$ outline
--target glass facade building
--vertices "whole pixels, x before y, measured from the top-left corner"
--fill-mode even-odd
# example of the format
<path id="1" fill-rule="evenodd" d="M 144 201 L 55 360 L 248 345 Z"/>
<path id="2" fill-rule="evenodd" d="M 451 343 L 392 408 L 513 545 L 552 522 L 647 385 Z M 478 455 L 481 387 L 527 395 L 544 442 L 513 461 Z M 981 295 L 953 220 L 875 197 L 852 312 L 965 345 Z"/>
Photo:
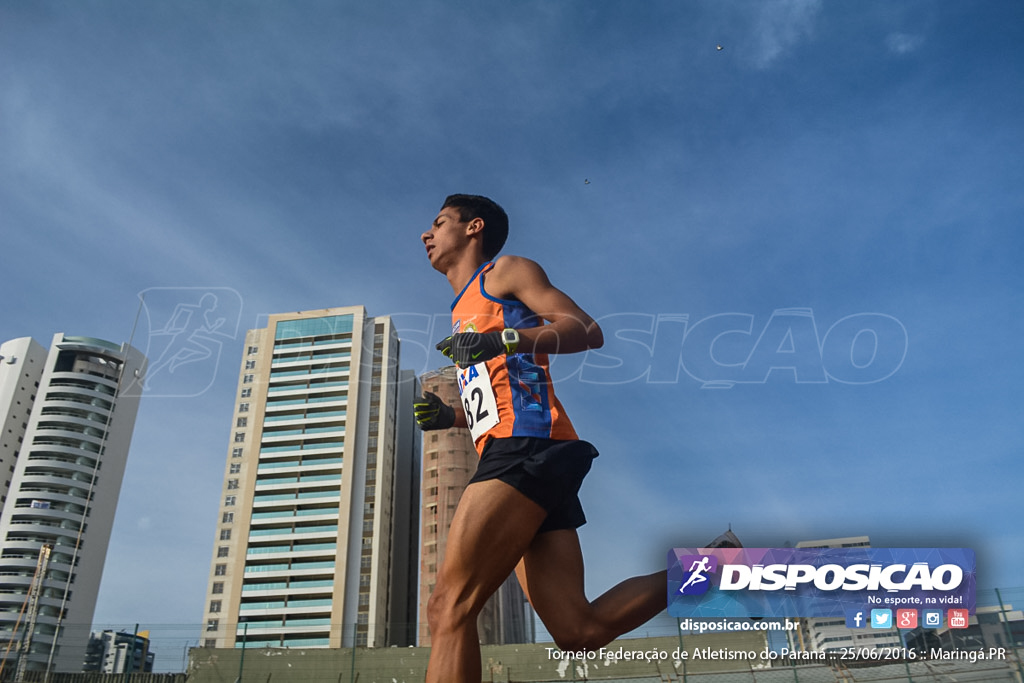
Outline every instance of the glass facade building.
<path id="1" fill-rule="evenodd" d="M 409 584 L 408 573 L 416 568 L 408 558 L 415 507 L 396 505 L 396 497 L 409 495 L 397 483 L 415 467 L 413 425 L 410 412 L 413 378 L 398 371 L 399 341 L 389 317 L 368 317 L 361 306 L 268 316 L 268 326 L 247 332 L 238 383 L 204 618 L 203 644 L 210 647 L 311 647 L 382 646 L 401 641 L 402 626 L 409 618 L 407 590 L 393 590 Z"/>

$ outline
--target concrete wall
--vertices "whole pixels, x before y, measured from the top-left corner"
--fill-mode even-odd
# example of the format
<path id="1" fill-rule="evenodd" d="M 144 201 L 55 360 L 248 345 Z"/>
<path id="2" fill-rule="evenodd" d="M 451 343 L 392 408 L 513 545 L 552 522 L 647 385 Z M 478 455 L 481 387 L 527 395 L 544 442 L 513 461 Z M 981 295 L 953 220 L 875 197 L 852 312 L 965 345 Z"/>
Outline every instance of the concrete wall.
<path id="1" fill-rule="evenodd" d="M 685 636 L 682 641 L 687 661 L 674 658 L 680 647 L 680 639 L 676 637 L 619 640 L 582 660 L 565 657 L 550 643 L 483 647 L 481 680 L 494 683 L 599 680 L 646 677 L 658 680 L 678 680 L 685 665 L 687 674 L 755 669 L 766 664 L 763 660 L 712 659 L 708 656 L 745 652 L 762 652 L 767 647 L 763 631 L 723 635 Z M 197 648 L 189 652 L 189 683 L 233 683 L 241 677 L 242 683 L 279 683 L 283 681 L 300 681 L 306 683 L 421 683 L 424 679 L 430 648 L 339 649 L 253 649 L 244 651 L 229 649 Z"/>

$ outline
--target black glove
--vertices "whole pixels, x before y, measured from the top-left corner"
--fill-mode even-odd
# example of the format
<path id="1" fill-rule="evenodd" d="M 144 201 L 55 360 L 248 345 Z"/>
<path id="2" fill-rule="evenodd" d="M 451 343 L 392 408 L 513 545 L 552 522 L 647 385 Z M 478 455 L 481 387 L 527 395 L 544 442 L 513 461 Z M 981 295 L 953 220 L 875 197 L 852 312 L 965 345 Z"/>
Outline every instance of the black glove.
<path id="1" fill-rule="evenodd" d="M 437 344 L 435 348 L 454 361 L 457 366 L 464 368 L 493 358 L 506 352 L 501 331 L 483 333 L 471 332 L 457 333 L 448 337 Z"/>
<path id="2" fill-rule="evenodd" d="M 451 428 L 455 422 L 455 410 L 446 404 L 436 395 L 426 390 L 422 399 L 413 403 L 415 419 L 420 428 L 425 431 Z"/>

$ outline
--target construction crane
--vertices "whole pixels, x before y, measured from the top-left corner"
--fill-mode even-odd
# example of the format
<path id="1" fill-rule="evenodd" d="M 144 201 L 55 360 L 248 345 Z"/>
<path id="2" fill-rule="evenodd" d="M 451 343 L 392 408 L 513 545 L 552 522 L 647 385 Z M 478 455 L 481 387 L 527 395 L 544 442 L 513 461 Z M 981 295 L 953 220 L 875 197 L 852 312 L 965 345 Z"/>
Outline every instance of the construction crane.
<path id="1" fill-rule="evenodd" d="M 20 682 L 24 680 L 28 659 L 39 614 L 40 599 L 42 592 L 43 582 L 47 572 L 53 547 L 46 543 L 41 547 L 34 575 L 31 583 L 26 606 L 26 624 L 24 634 L 21 641 L 15 674 L 15 681 Z"/>

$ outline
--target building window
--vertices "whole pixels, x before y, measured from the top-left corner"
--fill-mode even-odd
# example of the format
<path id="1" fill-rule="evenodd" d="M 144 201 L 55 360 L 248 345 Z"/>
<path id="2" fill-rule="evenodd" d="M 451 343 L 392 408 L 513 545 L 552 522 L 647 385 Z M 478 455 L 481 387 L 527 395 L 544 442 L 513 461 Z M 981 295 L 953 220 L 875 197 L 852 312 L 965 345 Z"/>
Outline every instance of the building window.
<path id="1" fill-rule="evenodd" d="M 245 440 L 245 434 L 241 432 L 235 433 L 233 442 L 238 443 L 243 443 Z"/>
<path id="2" fill-rule="evenodd" d="M 220 532 L 220 541 L 226 541 L 231 539 L 231 529 L 222 529 Z"/>
<path id="3" fill-rule="evenodd" d="M 258 347 L 256 346 L 249 346 L 247 351 L 248 355 L 254 355 L 258 353 Z"/>
<path id="4" fill-rule="evenodd" d="M 253 382 L 254 380 L 254 375 L 252 374 L 245 374 L 243 377 L 243 383 L 248 384 Z"/>
<path id="5" fill-rule="evenodd" d="M 225 498 L 224 506 L 234 506 L 236 503 L 236 495 L 228 495 Z"/>
<path id="6" fill-rule="evenodd" d="M 256 365 L 256 361 L 254 360 L 247 360 L 245 363 L 245 369 L 248 370 L 254 369 Z"/>
<path id="7" fill-rule="evenodd" d="M 211 593 L 214 594 L 222 594 L 224 585 L 223 582 L 215 582 L 212 584 Z"/>
<path id="8" fill-rule="evenodd" d="M 222 523 L 233 523 L 233 512 L 225 512 L 222 516 Z"/>
<path id="9" fill-rule="evenodd" d="M 245 417 L 239 417 L 236 421 L 236 427 L 241 428 L 243 428 L 247 426 L 247 418 Z"/>
<path id="10" fill-rule="evenodd" d="M 219 613 L 221 610 L 221 600 L 215 600 L 210 602 L 209 611 L 211 613 Z"/>
<path id="11" fill-rule="evenodd" d="M 215 576 L 226 576 L 226 570 L 227 564 L 216 564 L 215 567 L 215 573 L 214 571 Z"/>
<path id="12" fill-rule="evenodd" d="M 243 448 L 237 447 L 236 447 L 232 449 L 231 457 L 235 458 L 239 458 L 242 457 L 243 453 Z"/>
<path id="13" fill-rule="evenodd" d="M 248 403 L 240 403 L 238 408 L 239 412 L 248 412 L 249 410 L 250 404 Z"/>
<path id="14" fill-rule="evenodd" d="M 251 397 L 251 388 L 244 388 L 241 392 L 240 398 L 247 398 Z"/>
<path id="15" fill-rule="evenodd" d="M 229 557 L 229 546 L 219 546 L 217 553 L 217 557 L 220 558 Z"/>
<path id="16" fill-rule="evenodd" d="M 239 488 L 239 484 L 238 479 L 229 479 L 227 483 L 227 490 L 235 490 Z"/>
<path id="17" fill-rule="evenodd" d="M 217 631 L 219 627 L 219 619 L 208 619 L 206 627 L 206 631 L 209 632 Z"/>
<path id="18" fill-rule="evenodd" d="M 230 472 L 228 473 L 232 474 L 236 474 L 240 473 L 240 469 L 241 465 L 238 463 L 232 463 L 229 468 Z"/>

